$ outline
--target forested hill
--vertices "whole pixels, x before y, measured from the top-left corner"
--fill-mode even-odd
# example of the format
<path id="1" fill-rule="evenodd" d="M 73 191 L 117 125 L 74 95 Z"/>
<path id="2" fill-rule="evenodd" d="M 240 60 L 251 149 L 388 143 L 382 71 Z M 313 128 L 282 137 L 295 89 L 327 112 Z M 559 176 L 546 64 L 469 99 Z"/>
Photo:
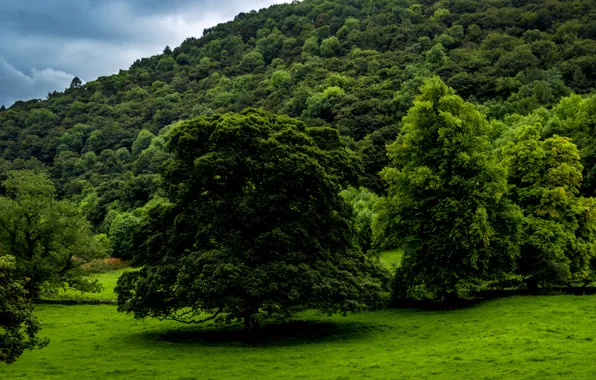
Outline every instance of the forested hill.
<path id="1" fill-rule="evenodd" d="M 312 125 L 330 124 L 340 129 L 362 155 L 366 168 L 365 184 L 377 192 L 382 191 L 376 174 L 387 164 L 384 146 L 395 138 L 401 120 L 425 78 L 438 75 L 463 98 L 476 104 L 491 119 L 513 123 L 511 114 L 526 115 L 536 110 L 560 118 L 550 123 L 552 132 L 566 128 L 577 140 L 590 171 L 590 129 L 596 126 L 591 108 L 596 100 L 588 95 L 596 86 L 596 3 L 591 0 L 306 0 L 292 4 L 276 5 L 265 10 L 237 15 L 235 20 L 207 30 L 201 39 L 190 38 L 177 48 L 165 47 L 163 54 L 136 61 L 128 70 L 84 84 L 75 80 L 66 92 L 49 94 L 48 100 L 21 102 L 0 111 L 0 165 L 2 172 L 23 168 L 48 170 L 60 195 L 74 200 L 100 232 L 108 232 L 113 220 L 143 206 L 160 195 L 158 167 L 169 156 L 164 147 L 168 126 L 180 119 L 257 107 L 302 119 Z M 588 171 L 586 191 L 590 192 L 591 175 Z M 584 97 L 568 97 L 562 106 L 557 103 L 574 93 Z M 585 120 L 573 119 L 583 113 Z"/>

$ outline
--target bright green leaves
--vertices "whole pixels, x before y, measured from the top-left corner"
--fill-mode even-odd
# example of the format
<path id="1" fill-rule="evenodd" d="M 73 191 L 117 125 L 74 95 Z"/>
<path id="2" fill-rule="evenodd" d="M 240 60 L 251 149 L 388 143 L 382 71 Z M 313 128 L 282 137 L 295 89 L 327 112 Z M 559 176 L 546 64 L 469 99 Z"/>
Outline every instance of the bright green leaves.
<path id="1" fill-rule="evenodd" d="M 384 205 L 375 222 L 375 231 L 386 236 L 375 236 L 375 240 L 400 242 L 406 248 L 403 265 L 396 273 L 396 298 L 423 298 L 444 299 L 470 296 L 475 290 L 503 279 L 513 270 L 517 253 L 518 225 L 521 214 L 504 196 L 507 192 L 505 172 L 498 164 L 492 153 L 488 135 L 490 127 L 484 116 L 471 105 L 460 98 L 438 78 L 432 78 L 421 89 L 421 94 L 403 121 L 402 134 L 387 148 L 393 166 L 383 171 L 383 178 L 387 182 L 389 197 L 379 205 Z"/>
<path id="2" fill-rule="evenodd" d="M 512 198 L 524 209 L 524 237 L 521 247 L 522 256 L 520 260 L 519 271 L 526 279 L 527 285 L 533 288 L 557 285 L 567 285 L 573 282 L 582 282 L 591 280 L 589 264 L 594 256 L 593 245 L 596 226 L 593 214 L 594 200 L 578 197 L 583 178 L 578 149 L 569 138 L 556 136 L 542 141 L 539 130 L 541 125 L 526 126 L 522 125 L 517 130 L 515 143 L 511 142 L 503 150 L 503 163 L 508 168 L 509 181 L 513 186 Z"/>
<path id="3" fill-rule="evenodd" d="M 25 285 L 31 296 L 36 297 L 42 289 L 51 290 L 57 287 L 70 286 L 83 291 L 91 291 L 96 289 L 97 285 L 82 278 L 81 265 L 106 254 L 104 244 L 92 234 L 90 225 L 70 201 L 56 201 L 54 186 L 47 176 L 27 171 L 9 172 L 9 177 L 4 183 L 7 195 L 0 197 L 0 251 L 15 256 L 17 265 L 16 274 L 20 280 L 28 279 Z"/>

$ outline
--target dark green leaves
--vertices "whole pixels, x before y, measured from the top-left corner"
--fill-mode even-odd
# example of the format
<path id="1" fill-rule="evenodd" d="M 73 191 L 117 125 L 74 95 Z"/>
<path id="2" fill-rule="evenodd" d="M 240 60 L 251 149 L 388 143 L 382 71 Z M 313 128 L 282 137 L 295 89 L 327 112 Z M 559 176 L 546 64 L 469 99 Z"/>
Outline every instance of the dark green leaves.
<path id="1" fill-rule="evenodd" d="M 356 155 L 343 144 L 337 131 L 330 128 L 309 128 L 301 121 L 256 110 L 247 110 L 240 114 L 229 114 L 191 120 L 174 126 L 169 146 L 175 157 L 165 167 L 164 177 L 173 206 L 152 214 L 150 223 L 141 229 L 139 236 L 147 238 L 134 258 L 145 267 L 140 273 L 121 279 L 118 287 L 120 310 L 133 313 L 138 317 L 149 316 L 196 322 L 202 312 L 223 313 L 228 320 L 243 319 L 250 328 L 257 320 L 289 318 L 293 312 L 306 308 L 315 308 L 330 312 L 356 311 L 379 305 L 386 274 L 377 261 L 364 256 L 352 239 L 352 210 L 338 195 L 342 185 L 357 177 L 358 166 Z"/>

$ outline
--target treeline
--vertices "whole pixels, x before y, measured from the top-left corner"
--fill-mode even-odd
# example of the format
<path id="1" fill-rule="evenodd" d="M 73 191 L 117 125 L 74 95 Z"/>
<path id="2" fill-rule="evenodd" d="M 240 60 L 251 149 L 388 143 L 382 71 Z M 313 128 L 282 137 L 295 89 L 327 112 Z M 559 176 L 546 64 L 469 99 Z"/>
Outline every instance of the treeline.
<path id="1" fill-rule="evenodd" d="M 382 148 L 394 139 L 399 125 L 424 79 L 437 74 L 466 100 L 482 106 L 487 117 L 499 119 L 511 114 L 525 115 L 541 107 L 550 107 L 572 93 L 581 94 L 593 91 L 596 75 L 596 8 L 591 0 L 480 1 L 476 0 L 429 1 L 413 0 L 341 1 L 308 0 L 297 3 L 272 6 L 268 9 L 239 15 L 234 21 L 206 30 L 202 39 L 191 38 L 175 49 L 166 48 L 163 54 L 134 62 L 129 70 L 83 84 L 77 79 L 64 93 L 51 93 L 45 101 L 18 102 L 0 113 L 0 166 L 4 172 L 10 169 L 48 170 L 59 195 L 82 205 L 97 232 L 108 233 L 117 214 L 132 212 L 160 194 L 157 167 L 166 159 L 162 129 L 178 120 L 257 107 L 298 118 L 312 125 L 331 125 L 338 128 L 365 160 L 365 186 L 380 194 L 384 189 L 377 174 L 388 162 Z M 586 187 L 593 182 L 589 173 Z"/>
<path id="2" fill-rule="evenodd" d="M 214 319 L 223 322 L 244 321 L 245 328 L 253 328 L 263 321 L 286 320 L 303 309 L 318 309 L 327 313 L 350 312 L 387 306 L 389 293 L 392 305 L 409 305 L 412 301 L 436 302 L 451 305 L 491 292 L 591 287 L 596 279 L 596 199 L 579 194 L 584 175 L 579 150 L 569 137 L 553 134 L 549 126 L 558 123 L 555 114 L 542 109 L 525 116 L 490 122 L 480 108 L 463 100 L 437 76 L 426 81 L 402 122 L 401 132 L 387 148 L 389 163 L 381 172 L 387 195 L 378 195 L 359 185 L 360 159 L 333 127 L 310 127 L 296 119 L 251 109 L 242 112 L 194 119 L 178 123 L 170 131 L 168 149 L 173 156 L 163 168 L 163 185 L 171 203 L 152 208 L 140 222 L 130 244 L 133 263 L 142 269 L 123 275 L 117 287 L 119 310 L 140 318 L 151 317 L 197 323 Z M 391 276 L 378 260 L 379 249 L 404 248 L 404 257 Z M 558 113 L 574 97 L 566 98 L 556 109 Z"/>

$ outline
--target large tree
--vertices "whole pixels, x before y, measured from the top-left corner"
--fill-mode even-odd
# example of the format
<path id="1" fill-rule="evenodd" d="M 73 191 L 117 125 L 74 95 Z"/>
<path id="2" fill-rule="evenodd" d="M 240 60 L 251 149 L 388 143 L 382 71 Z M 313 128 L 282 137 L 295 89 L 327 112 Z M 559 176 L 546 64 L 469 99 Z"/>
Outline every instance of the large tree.
<path id="1" fill-rule="evenodd" d="M 405 254 L 401 267 L 397 271 L 395 281 L 397 299 L 424 298 L 445 300 L 469 296 L 482 287 L 508 278 L 514 267 L 518 252 L 518 225 L 522 213 L 506 199 L 508 189 L 504 170 L 493 155 L 488 137 L 490 126 L 485 117 L 471 104 L 465 102 L 437 77 L 426 82 L 403 122 L 402 130 L 396 141 L 387 148 L 393 166 L 383 170 L 382 176 L 388 185 L 388 198 L 379 204 L 379 215 L 375 221 L 375 233 L 385 235 L 387 239 L 404 244 Z"/>
<path id="2" fill-rule="evenodd" d="M 165 166 L 164 179 L 173 206 L 158 207 L 150 211 L 148 221 L 137 235 L 137 247 L 134 260 L 143 269 L 123 275 L 116 288 L 120 311 L 132 313 L 138 318 L 152 317 L 190 322 L 200 322 L 222 315 L 228 321 L 243 320 L 246 328 L 254 327 L 259 321 L 269 319 L 285 320 L 295 312 L 307 308 L 319 309 L 325 312 L 350 312 L 380 305 L 387 274 L 377 260 L 364 255 L 354 242 L 352 208 L 338 195 L 342 186 L 357 177 L 358 157 L 344 145 L 337 130 L 325 127 L 310 128 L 300 121 L 258 110 L 247 110 L 239 114 L 230 114 L 199 118 L 177 124 L 172 131 L 169 146 L 175 157 Z"/>
<path id="3" fill-rule="evenodd" d="M 530 288 L 591 282 L 593 277 L 590 267 L 590 262 L 594 257 L 596 222 L 594 211 L 596 204 L 593 198 L 584 198 L 579 196 L 583 176 L 578 149 L 569 138 L 556 136 L 541 141 L 539 124 L 519 126 L 516 135 L 516 142 L 510 142 L 503 150 L 503 161 L 508 170 L 509 181 L 514 187 L 512 198 L 524 210 L 524 238 L 521 245 L 521 257 L 519 263 L 519 272 L 524 278 Z"/>
<path id="4" fill-rule="evenodd" d="M 26 350 L 30 350 L 45 347 L 48 343 L 47 339 L 36 337 L 40 327 L 38 322 L 32 315 L 33 307 L 29 300 L 27 293 L 20 282 L 15 277 L 15 261 L 13 257 L 9 256 L 0 256 L 0 363 L 13 363 Z"/>
<path id="5" fill-rule="evenodd" d="M 83 276 L 82 265 L 105 255 L 103 244 L 92 234 L 91 225 L 70 201 L 56 199 L 54 186 L 47 176 L 30 171 L 14 171 L 9 173 L 8 179 L 4 181 L 5 195 L 0 197 L 0 254 L 15 256 L 17 265 L 16 274 L 22 279 L 27 279 L 25 285 L 32 297 L 37 297 L 43 288 L 48 289 L 67 286 L 83 291 L 91 291 L 99 288 L 97 281 L 92 282 Z"/>

